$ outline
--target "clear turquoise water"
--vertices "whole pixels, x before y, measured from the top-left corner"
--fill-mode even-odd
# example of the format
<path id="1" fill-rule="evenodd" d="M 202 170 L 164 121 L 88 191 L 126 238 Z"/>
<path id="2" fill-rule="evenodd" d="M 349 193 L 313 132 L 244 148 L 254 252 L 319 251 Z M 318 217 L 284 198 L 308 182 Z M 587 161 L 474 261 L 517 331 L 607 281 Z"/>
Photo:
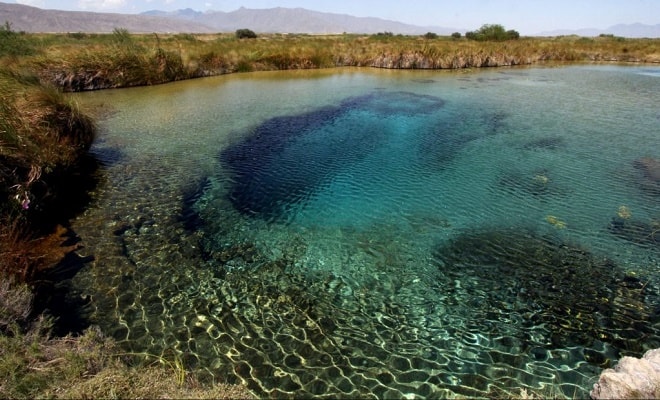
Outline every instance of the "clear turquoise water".
<path id="1" fill-rule="evenodd" d="M 351 69 L 233 75 L 145 88 L 82 94 L 79 101 L 106 111 L 93 152 L 103 164 L 103 178 L 92 205 L 73 225 L 96 260 L 73 280 L 80 293 L 92 297 L 91 319 L 131 350 L 181 358 L 186 366 L 211 379 L 245 383 L 259 397 L 472 397 L 517 396 L 523 388 L 554 396 L 585 397 L 603 367 L 660 345 L 660 248 L 655 236 L 660 219 L 659 184 L 647 160 L 660 158 L 660 67 L 572 66 L 555 68 L 500 69 L 460 72 Z"/>

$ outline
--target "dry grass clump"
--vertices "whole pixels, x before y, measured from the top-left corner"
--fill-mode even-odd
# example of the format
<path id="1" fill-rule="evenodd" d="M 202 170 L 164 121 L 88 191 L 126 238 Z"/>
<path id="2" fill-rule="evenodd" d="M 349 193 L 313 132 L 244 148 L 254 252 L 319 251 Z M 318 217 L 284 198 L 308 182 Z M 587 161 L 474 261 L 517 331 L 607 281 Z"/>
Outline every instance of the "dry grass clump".
<path id="1" fill-rule="evenodd" d="M 81 112 L 77 106 L 53 87 L 41 84 L 33 75 L 19 73 L 10 68 L 0 68 L 0 276 L 12 277 L 24 282 L 30 280 L 38 270 L 53 266 L 72 249 L 61 244 L 65 241 L 62 230 L 57 230 L 55 224 L 45 224 L 57 214 L 66 215 L 63 211 L 52 207 L 62 196 L 57 194 L 58 185 L 64 181 L 72 182 L 68 174 L 77 167 L 89 148 L 94 138 L 95 128 L 93 121 Z"/>
<path id="2" fill-rule="evenodd" d="M 23 284 L 19 285 L 15 284 L 14 280 L 5 278 L 3 279 L 0 278 L 0 333 L 14 330 L 18 327 L 26 324 L 32 311 L 33 295 L 31 290 L 28 286 Z"/>
<path id="3" fill-rule="evenodd" d="M 0 335 L 0 398 L 70 398 L 85 399 L 108 398 L 176 398 L 237 399 L 254 398 L 243 386 L 201 384 L 192 376 L 187 376 L 184 382 L 179 382 L 175 373 L 169 366 L 157 363 L 139 366 L 130 366 L 124 362 L 114 341 L 103 337 L 98 329 L 90 328 L 79 337 L 48 338 L 49 320 L 42 317 L 33 323 L 32 328 L 25 334 L 14 328 L 4 335 Z"/>
<path id="4" fill-rule="evenodd" d="M 32 282 L 39 274 L 57 265 L 70 253 L 79 249 L 80 244 L 71 240 L 70 231 L 58 224 L 53 231 L 47 233 L 43 232 L 39 234 L 29 231 L 23 219 L 16 219 L 4 224 L 0 229 L 0 276 L 20 282 Z"/>
<path id="5" fill-rule="evenodd" d="M 176 399 L 183 398 L 206 399 L 253 399 L 254 397 L 243 386 L 222 384 L 208 385 L 202 385 L 193 378 L 188 378 L 183 385 L 179 385 L 166 367 L 155 365 L 146 366 L 138 369 L 121 366 L 106 368 L 92 378 L 83 380 L 76 384 L 54 393 L 57 398 L 76 398 L 85 399 L 108 398 L 141 398 Z"/>
<path id="6" fill-rule="evenodd" d="M 77 105 L 63 95 L 54 86 L 42 85 L 34 75 L 23 74 L 7 68 L 0 68 L 0 162 L 0 194 L 14 196 L 7 204 L 15 206 L 17 202 L 22 209 L 29 209 L 31 200 L 30 193 L 31 186 L 41 180 L 47 174 L 59 169 L 65 169 L 75 164 L 87 151 L 93 140 L 95 133 L 94 122 L 80 111 Z"/>

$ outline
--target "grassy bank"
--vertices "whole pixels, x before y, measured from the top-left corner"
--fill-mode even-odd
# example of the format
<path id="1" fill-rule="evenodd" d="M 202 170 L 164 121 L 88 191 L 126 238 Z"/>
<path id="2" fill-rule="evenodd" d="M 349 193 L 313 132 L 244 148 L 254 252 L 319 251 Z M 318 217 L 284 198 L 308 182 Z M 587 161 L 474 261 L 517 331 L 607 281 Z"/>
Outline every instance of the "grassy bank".
<path id="1" fill-rule="evenodd" d="M 51 267 L 62 254 L 52 256 L 44 253 L 46 247 L 51 247 L 44 240 L 56 227 L 58 223 L 66 223 L 66 217 L 71 216 L 64 209 L 70 210 L 71 202 L 75 203 L 78 196 L 78 187 L 83 188 L 87 179 L 80 170 L 85 164 L 86 153 L 94 138 L 95 128 L 92 119 L 80 112 L 78 107 L 53 86 L 44 85 L 33 75 L 20 73 L 10 69 L 0 70 L 0 202 L 0 253 L 2 261 L 0 273 L 26 283 L 34 279 L 39 270 Z"/>
<path id="2" fill-rule="evenodd" d="M 136 354 L 127 354 L 117 347 L 114 341 L 106 338 L 96 329 L 90 328 L 81 335 L 49 338 L 50 322 L 48 318 L 41 317 L 33 321 L 28 332 L 22 332 L 14 327 L 0 335 L 0 398 L 61 398 L 65 399 L 156 398 L 243 399 L 253 398 L 243 387 L 234 385 L 202 383 L 173 361 Z"/>
<path id="3" fill-rule="evenodd" d="M 93 34 L 23 35 L 24 46 L 29 52 L 19 61 L 30 69 L 38 72 L 42 79 L 70 91 L 157 84 L 170 81 L 235 72 L 351 66 L 361 67 L 447 69 L 526 65 L 550 61 L 561 62 L 660 62 L 660 39 L 631 39 L 609 36 L 590 38 L 571 36 L 551 38 L 524 38 L 506 41 L 479 41 L 446 37 L 429 38 L 413 36 L 375 35 L 332 35 L 322 36 L 273 34 L 260 36 L 255 39 L 239 39 L 233 34 L 196 35 L 188 34 L 166 35 L 134 35 L 118 28 L 113 34 Z"/>

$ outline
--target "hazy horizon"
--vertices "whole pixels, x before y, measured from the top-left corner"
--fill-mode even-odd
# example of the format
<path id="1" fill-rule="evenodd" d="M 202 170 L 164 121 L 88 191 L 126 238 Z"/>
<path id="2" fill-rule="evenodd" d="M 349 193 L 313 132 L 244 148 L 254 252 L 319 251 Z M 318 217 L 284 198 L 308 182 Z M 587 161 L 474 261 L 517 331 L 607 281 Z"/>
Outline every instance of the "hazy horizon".
<path id="1" fill-rule="evenodd" d="M 48 9 L 136 14 L 152 10 L 172 11 L 189 8 L 199 11 L 234 11 L 242 7 L 253 9 L 263 9 L 279 7 L 294 8 L 298 7 L 316 11 L 343 14 L 359 17 L 375 17 L 420 26 L 434 26 L 461 29 L 475 29 L 487 23 L 503 24 L 507 29 L 517 29 L 521 34 L 532 34 L 546 31 L 588 29 L 604 29 L 614 25 L 639 23 L 651 25 L 660 24 L 660 1 L 651 0 L 556 0 L 549 5 L 547 1 L 533 0 L 465 0 L 461 2 L 422 0 L 410 3 L 368 0 L 355 1 L 337 0 L 332 2 L 295 0 L 9 0 L 8 3 L 16 3 Z"/>

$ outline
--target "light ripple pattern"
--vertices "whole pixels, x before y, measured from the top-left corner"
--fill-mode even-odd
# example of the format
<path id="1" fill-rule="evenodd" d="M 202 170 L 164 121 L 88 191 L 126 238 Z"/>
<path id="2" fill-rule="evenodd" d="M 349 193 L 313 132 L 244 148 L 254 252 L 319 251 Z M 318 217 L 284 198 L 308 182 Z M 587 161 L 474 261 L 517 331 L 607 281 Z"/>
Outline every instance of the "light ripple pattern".
<path id="1" fill-rule="evenodd" d="M 72 280 L 77 292 L 90 298 L 89 318 L 129 350 L 176 358 L 203 379 L 243 383 L 258 396 L 273 398 L 392 398 L 519 397 L 522 389 L 547 397 L 585 397 L 601 370 L 625 355 L 636 355 L 660 346 L 660 254 L 657 237 L 660 152 L 658 147 L 660 87 L 657 67 L 580 66 L 467 72 L 351 70 L 246 74 L 146 88 L 80 95 L 81 103 L 114 106 L 92 150 L 104 167 L 93 205 L 72 224 L 95 260 Z"/>

